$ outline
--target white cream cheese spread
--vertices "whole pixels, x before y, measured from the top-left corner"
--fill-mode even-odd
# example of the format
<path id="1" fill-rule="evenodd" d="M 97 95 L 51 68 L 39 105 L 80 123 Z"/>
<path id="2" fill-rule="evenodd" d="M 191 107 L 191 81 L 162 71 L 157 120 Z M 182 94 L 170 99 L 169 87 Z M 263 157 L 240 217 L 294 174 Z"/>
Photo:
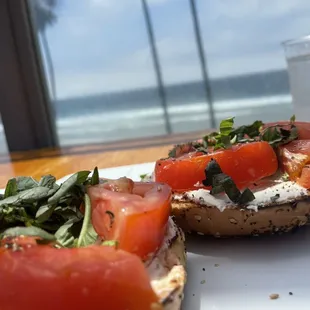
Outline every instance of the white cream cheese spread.
<path id="1" fill-rule="evenodd" d="M 308 191 L 296 183 L 291 181 L 279 181 L 272 184 L 264 188 L 257 185 L 257 189 L 251 188 L 252 191 L 255 197 L 255 199 L 244 206 L 244 208 L 253 210 L 257 211 L 259 207 L 265 207 L 270 205 L 274 205 L 281 204 L 287 202 L 294 201 L 305 196 L 308 196 Z M 175 194 L 174 199 L 180 201 L 186 199 L 190 201 L 204 205 L 212 206 L 216 207 L 221 211 L 230 206 L 234 206 L 234 204 L 225 194 L 215 195 L 211 195 L 209 190 L 203 189 L 196 190 L 185 192 L 181 194 Z"/>

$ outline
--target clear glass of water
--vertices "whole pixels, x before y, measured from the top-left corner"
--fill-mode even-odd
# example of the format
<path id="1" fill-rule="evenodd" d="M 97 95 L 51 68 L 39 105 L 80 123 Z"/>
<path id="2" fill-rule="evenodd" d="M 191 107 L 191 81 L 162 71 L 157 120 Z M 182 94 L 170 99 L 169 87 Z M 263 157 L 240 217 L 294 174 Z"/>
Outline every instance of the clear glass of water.
<path id="1" fill-rule="evenodd" d="M 283 43 L 288 69 L 290 88 L 292 96 L 294 112 L 297 120 L 304 121 L 310 121 L 310 35 L 298 39 L 292 40 L 287 41 Z"/>

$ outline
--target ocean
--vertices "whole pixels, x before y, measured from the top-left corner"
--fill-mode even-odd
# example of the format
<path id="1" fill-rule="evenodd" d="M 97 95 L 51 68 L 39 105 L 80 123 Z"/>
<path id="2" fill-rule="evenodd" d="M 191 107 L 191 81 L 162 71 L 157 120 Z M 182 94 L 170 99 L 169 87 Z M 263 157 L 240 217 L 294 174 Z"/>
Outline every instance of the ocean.
<path id="1" fill-rule="evenodd" d="M 81 97 L 58 100 L 53 104 L 60 144 L 64 146 L 92 143 L 100 143 L 125 139 L 156 136 L 166 134 L 164 112 L 156 87 Z M 287 119 L 293 114 L 292 101 L 289 89 L 287 70 L 278 70 L 278 71 L 258 73 L 211 80 L 210 85 L 212 92 L 216 123 L 227 117 L 234 117 L 237 125 L 253 122 L 255 120 L 260 119 L 267 122 L 282 119 Z M 211 128 L 211 122 L 208 103 L 206 101 L 204 85 L 200 80 L 186 83 L 166 86 L 168 120 L 174 133 L 180 133 Z M 0 146 L 4 144 L 0 140 Z M 3 139 L 4 135 L 0 135 Z"/>

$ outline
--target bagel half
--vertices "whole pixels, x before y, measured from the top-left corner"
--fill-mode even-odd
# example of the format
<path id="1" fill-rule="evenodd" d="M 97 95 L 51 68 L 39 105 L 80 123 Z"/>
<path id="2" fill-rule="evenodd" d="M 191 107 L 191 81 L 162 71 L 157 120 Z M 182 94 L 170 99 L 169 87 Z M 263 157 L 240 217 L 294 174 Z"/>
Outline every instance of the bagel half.
<path id="1" fill-rule="evenodd" d="M 145 264 L 151 280 L 151 284 L 154 290 L 157 295 L 164 310 L 176 310 L 180 309 L 183 298 L 184 284 L 185 286 L 187 274 L 185 269 L 186 263 L 186 256 L 184 232 L 180 229 L 170 217 L 168 224 L 167 233 L 161 247 Z"/>
<path id="2" fill-rule="evenodd" d="M 308 190 L 291 181 L 284 182 L 280 181 L 269 185 L 264 184 L 256 189 L 252 189 L 255 196 L 255 200 L 242 207 L 234 204 L 224 195 L 218 196 L 212 196 L 208 190 L 201 189 L 180 194 L 175 194 L 172 203 L 172 213 L 176 219 L 176 223 L 186 232 L 196 232 L 203 235 L 211 235 L 217 237 L 246 236 L 287 232 L 304 225 L 309 222 L 310 212 L 310 202 Z"/>

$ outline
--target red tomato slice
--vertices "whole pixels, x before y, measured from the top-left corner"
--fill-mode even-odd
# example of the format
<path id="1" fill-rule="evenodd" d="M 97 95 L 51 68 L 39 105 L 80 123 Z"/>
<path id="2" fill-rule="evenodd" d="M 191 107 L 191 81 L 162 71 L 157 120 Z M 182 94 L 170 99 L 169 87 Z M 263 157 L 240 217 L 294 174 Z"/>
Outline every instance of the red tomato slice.
<path id="1" fill-rule="evenodd" d="M 305 188 L 310 189 L 310 165 L 305 165 L 302 169 L 300 177 L 297 179 L 297 183 Z"/>
<path id="2" fill-rule="evenodd" d="M 92 208 L 92 223 L 98 235 L 108 240 L 118 240 L 120 248 L 131 253 L 135 253 L 144 259 L 149 254 L 154 253 L 161 244 L 164 238 L 171 209 L 171 191 L 170 187 L 164 184 L 135 182 L 127 178 L 123 178 L 116 181 L 111 181 L 88 188 L 88 193 L 90 197 Z"/>
<path id="3" fill-rule="evenodd" d="M 151 288 L 150 281 L 143 264 L 137 256 L 110 247 L 98 246 L 91 246 L 83 248 L 67 249 L 58 249 L 44 245 L 36 246 L 31 243 L 26 246 L 24 241 L 15 251 L 4 247 L 0 247 L 0 292 L 1 310 L 31 309 L 58 310 L 66 310 L 70 309 L 81 310 L 89 309 L 93 310 L 105 309 L 122 310 L 126 309 L 137 310 L 151 309 L 151 305 L 158 302 L 157 296 Z"/>
<path id="4" fill-rule="evenodd" d="M 310 122 L 304 122 L 296 121 L 293 123 L 295 124 L 298 130 L 298 139 L 302 139 L 300 140 L 306 139 L 310 139 Z M 291 122 L 285 121 L 280 121 L 276 122 L 268 123 L 264 124 L 263 128 L 267 128 L 272 126 L 279 125 L 285 129 L 289 129 L 290 123 Z"/>
<path id="5" fill-rule="evenodd" d="M 305 166 L 310 162 L 310 140 L 295 140 L 287 144 L 279 147 L 279 158 L 281 169 L 288 174 L 291 180 L 295 181 L 302 186 L 306 188 L 310 188 L 309 167 Z"/>
<path id="6" fill-rule="evenodd" d="M 219 164 L 223 172 L 230 176 L 234 181 L 239 189 L 241 189 L 258 180 L 271 175 L 275 173 L 278 167 L 277 157 L 271 146 L 266 142 L 254 142 L 252 143 L 235 145 L 230 149 L 220 150 L 207 154 L 201 155 L 201 153 L 190 153 L 178 158 L 172 158 L 157 160 L 155 168 L 155 181 L 167 183 L 174 191 L 185 191 L 198 189 L 198 187 L 203 187 L 203 185 L 199 185 L 205 178 L 205 169 L 211 158 L 215 159 Z"/>

